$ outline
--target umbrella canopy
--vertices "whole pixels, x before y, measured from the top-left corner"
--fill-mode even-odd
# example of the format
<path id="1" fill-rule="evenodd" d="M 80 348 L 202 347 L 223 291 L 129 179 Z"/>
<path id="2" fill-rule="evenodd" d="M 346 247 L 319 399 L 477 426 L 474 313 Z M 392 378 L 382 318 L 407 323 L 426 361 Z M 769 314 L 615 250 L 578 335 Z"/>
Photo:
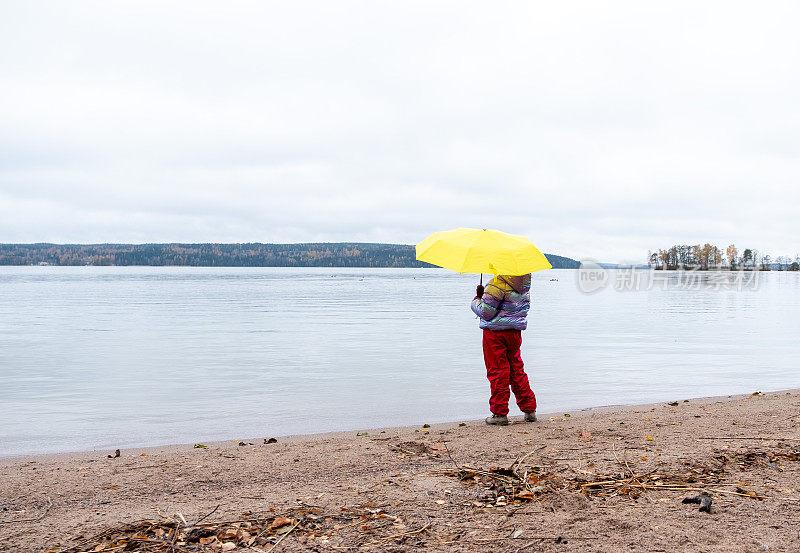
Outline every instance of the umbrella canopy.
<path id="1" fill-rule="evenodd" d="M 522 275 L 553 267 L 548 260 L 529 239 L 521 236 L 509 234 L 496 230 L 460 228 L 435 233 L 416 245 L 416 259 L 462 273 L 488 273 L 506 275 Z"/>

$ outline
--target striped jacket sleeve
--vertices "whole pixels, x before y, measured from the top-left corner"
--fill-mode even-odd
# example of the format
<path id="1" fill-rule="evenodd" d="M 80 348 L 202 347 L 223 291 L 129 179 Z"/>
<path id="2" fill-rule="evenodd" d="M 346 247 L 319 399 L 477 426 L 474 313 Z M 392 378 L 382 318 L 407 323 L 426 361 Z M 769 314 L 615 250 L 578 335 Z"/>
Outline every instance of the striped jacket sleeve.
<path id="1" fill-rule="evenodd" d="M 481 298 L 476 298 L 472 301 L 471 308 L 474 313 L 483 320 L 489 321 L 496 317 L 505 294 L 503 290 L 492 284 L 488 284 Z"/>

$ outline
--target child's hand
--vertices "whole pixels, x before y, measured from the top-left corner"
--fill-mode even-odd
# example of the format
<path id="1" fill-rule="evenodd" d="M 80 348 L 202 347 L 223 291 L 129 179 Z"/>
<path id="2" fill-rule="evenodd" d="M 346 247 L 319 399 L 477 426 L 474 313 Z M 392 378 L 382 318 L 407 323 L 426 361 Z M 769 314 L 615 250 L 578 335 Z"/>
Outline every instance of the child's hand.
<path id="1" fill-rule="evenodd" d="M 476 298 L 481 298 L 484 293 L 484 286 L 480 285 L 478 285 L 476 289 Z"/>

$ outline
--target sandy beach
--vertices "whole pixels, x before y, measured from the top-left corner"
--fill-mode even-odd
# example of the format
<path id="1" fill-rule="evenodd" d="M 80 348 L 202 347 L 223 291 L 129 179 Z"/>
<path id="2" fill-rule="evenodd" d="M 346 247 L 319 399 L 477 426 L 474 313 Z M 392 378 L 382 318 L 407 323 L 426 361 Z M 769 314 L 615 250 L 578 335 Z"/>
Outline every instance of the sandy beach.
<path id="1" fill-rule="evenodd" d="M 0 459 L 0 551 L 327 551 L 365 550 L 388 551 L 534 551 L 799 551 L 800 539 L 800 390 L 696 400 L 676 397 L 672 402 L 539 415 L 539 422 L 523 423 L 518 415 L 508 427 L 488 427 L 481 421 L 293 437 L 256 436 L 249 440 L 126 450 L 84 453 Z"/>

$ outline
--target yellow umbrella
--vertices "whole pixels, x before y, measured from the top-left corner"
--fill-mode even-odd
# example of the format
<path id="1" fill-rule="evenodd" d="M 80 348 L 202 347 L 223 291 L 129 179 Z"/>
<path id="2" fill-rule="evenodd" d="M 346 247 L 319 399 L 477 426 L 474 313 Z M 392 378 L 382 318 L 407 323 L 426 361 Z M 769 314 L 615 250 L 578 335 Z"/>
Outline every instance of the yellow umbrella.
<path id="1" fill-rule="evenodd" d="M 521 236 L 509 234 L 496 230 L 460 228 L 435 233 L 416 245 L 416 259 L 462 273 L 491 273 L 497 275 L 521 275 L 552 268 L 548 260 L 529 239 Z"/>

